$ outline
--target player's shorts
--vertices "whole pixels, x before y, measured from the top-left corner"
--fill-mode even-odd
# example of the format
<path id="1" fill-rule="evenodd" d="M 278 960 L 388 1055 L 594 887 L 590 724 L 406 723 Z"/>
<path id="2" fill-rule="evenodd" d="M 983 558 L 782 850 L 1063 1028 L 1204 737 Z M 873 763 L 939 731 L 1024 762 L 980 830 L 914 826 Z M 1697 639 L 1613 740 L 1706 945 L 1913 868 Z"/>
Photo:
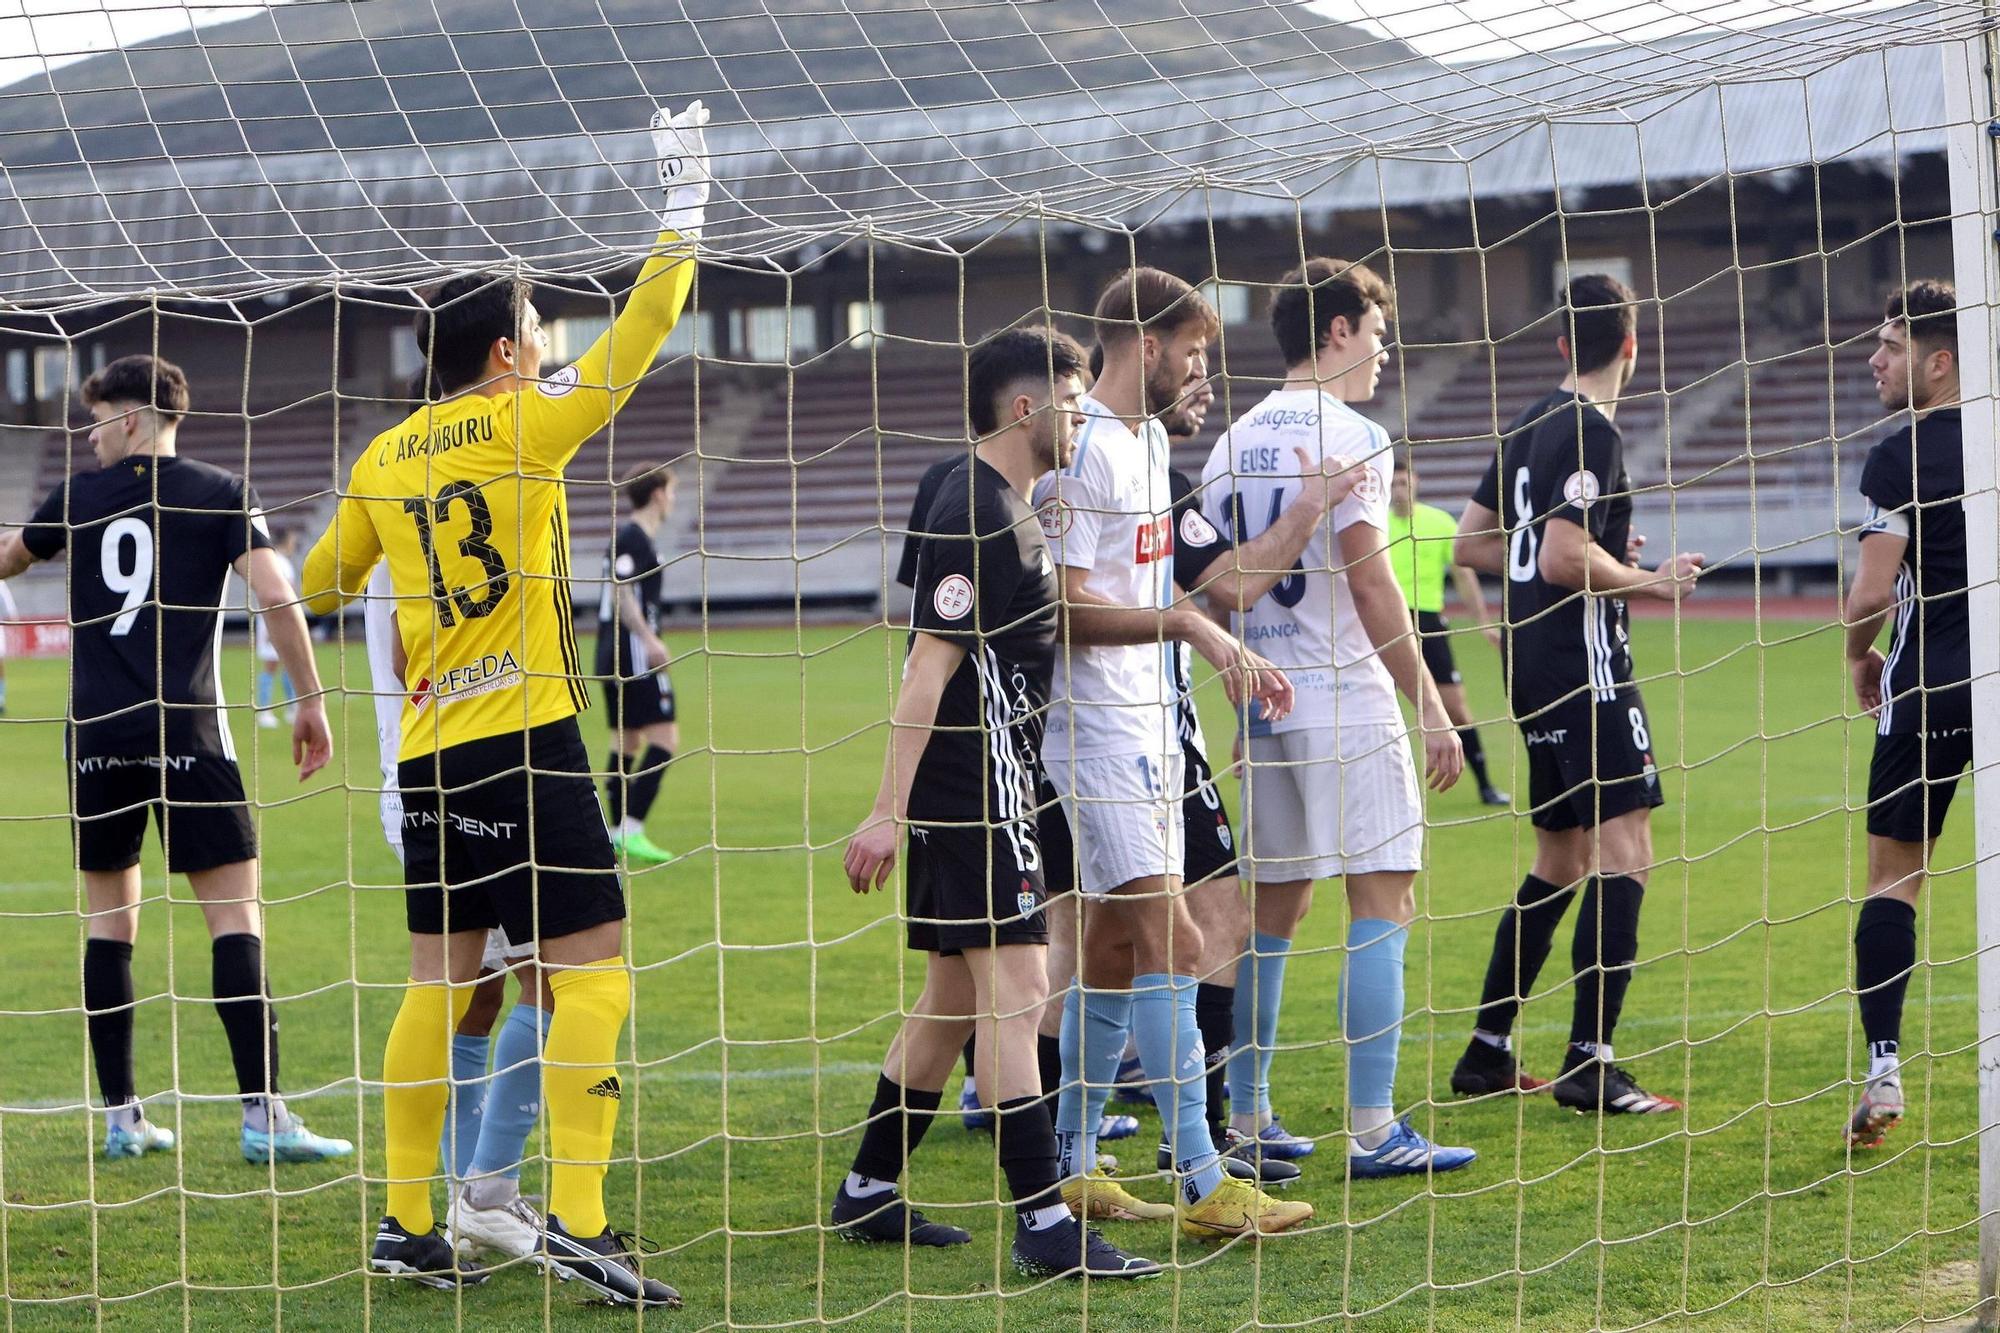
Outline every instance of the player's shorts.
<path id="1" fill-rule="evenodd" d="M 1420 651 L 1426 667 L 1438 685 L 1461 684 L 1462 677 L 1456 665 L 1452 650 L 1450 624 L 1441 612 L 1415 611 L 1413 615 L 1419 638 Z"/>
<path id="2" fill-rule="evenodd" d="M 1195 743 L 1188 741 L 1184 743 L 1184 794 L 1181 804 L 1183 813 L 1185 880 L 1190 886 L 1238 874 L 1238 853 L 1228 815 L 1207 760 Z"/>
<path id="3" fill-rule="evenodd" d="M 572 717 L 530 729 L 463 743 L 399 764 L 408 930 L 417 935 L 503 928 L 511 941 L 551 940 L 625 917 L 625 907 L 615 859 L 577 722 Z"/>
<path id="4" fill-rule="evenodd" d="M 90 872 L 119 872 L 139 863 L 148 812 L 157 824 L 169 872 L 190 874 L 256 858 L 258 841 L 237 762 L 217 755 L 182 755 L 165 757 L 85 757 L 74 760 L 75 782 L 73 836 L 77 869 Z"/>
<path id="5" fill-rule="evenodd" d="M 532 943 L 517 945 L 512 942 L 503 928 L 495 927 L 488 931 L 482 957 L 482 971 L 504 971 L 525 960 L 534 958 L 536 951 Z"/>
<path id="6" fill-rule="evenodd" d="M 1381 872 L 1414 872 L 1422 867 L 1424 811 L 1408 739 L 1401 724 L 1372 723 L 1295 729 L 1248 739 L 1244 791 L 1247 873 L 1256 882 L 1275 883 Z"/>
<path id="7" fill-rule="evenodd" d="M 1017 944 L 1046 944 L 1048 935 L 1044 911 L 1047 896 L 1035 823 L 1030 820 L 995 826 L 910 824 L 906 867 L 908 947 L 915 950 L 956 956 L 966 950 Z"/>
<path id="8" fill-rule="evenodd" d="M 1060 797 L 1044 775 L 1038 787 L 1036 817 L 1038 840 L 1042 856 L 1044 883 L 1050 900 L 1075 890 L 1077 877 L 1075 845 Z"/>
<path id="9" fill-rule="evenodd" d="M 607 678 L 603 683 L 608 726 L 615 730 L 638 730 L 660 723 L 676 721 L 675 695 L 669 672 L 663 668 L 652 673 L 628 678 Z"/>
<path id="10" fill-rule="evenodd" d="M 1965 725 L 1933 727 L 1927 731 L 1876 735 L 1869 773 L 1867 831 L 1871 835 L 1915 844 L 1939 837 L 1961 777 L 1973 761 L 1973 733 L 1968 721 Z"/>
<path id="11" fill-rule="evenodd" d="M 1088 896 L 1104 895 L 1131 881 L 1157 876 L 1181 877 L 1185 866 L 1181 806 L 1184 778 L 1182 757 L 1177 753 L 1164 761 L 1158 756 L 1044 757 L 1049 783 L 1058 796 L 1077 848 L 1078 887 Z"/>
<path id="12" fill-rule="evenodd" d="M 1629 687 L 1607 702 L 1579 694 L 1521 719 L 1528 760 L 1531 823 L 1538 829 L 1554 831 L 1593 827 L 1636 810 L 1660 807 L 1665 800 L 1657 774 L 1646 711 L 1638 689 Z"/>

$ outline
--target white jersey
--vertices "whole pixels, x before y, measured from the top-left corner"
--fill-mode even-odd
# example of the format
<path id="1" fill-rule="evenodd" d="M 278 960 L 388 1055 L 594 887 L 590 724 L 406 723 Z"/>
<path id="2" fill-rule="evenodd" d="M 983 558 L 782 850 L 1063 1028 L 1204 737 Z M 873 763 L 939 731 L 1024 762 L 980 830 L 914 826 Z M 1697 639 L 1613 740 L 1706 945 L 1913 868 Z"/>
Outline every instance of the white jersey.
<path id="1" fill-rule="evenodd" d="M 1203 512 L 1240 545 L 1263 533 L 1298 495 L 1300 468 L 1295 445 L 1315 460 L 1341 453 L 1363 461 L 1369 473 L 1332 514 L 1332 537 L 1359 522 L 1386 531 L 1393 459 L 1388 433 L 1349 406 L 1317 390 L 1276 390 L 1231 425 L 1218 440 L 1202 475 Z M 1303 552 L 1298 569 L 1233 621 L 1246 646 L 1284 668 L 1296 689 L 1295 710 L 1277 724 L 1251 716 L 1250 733 L 1257 736 L 1315 727 L 1402 722 L 1393 682 L 1357 614 L 1338 550 L 1329 548 L 1329 524 L 1321 523 Z"/>
<path id="2" fill-rule="evenodd" d="M 1088 570 L 1083 589 L 1109 603 L 1162 610 L 1171 604 L 1173 534 L 1166 434 L 1159 422 L 1148 419 L 1136 434 L 1093 398 L 1081 400 L 1087 420 L 1077 434 L 1072 464 L 1039 480 L 1033 497 L 1056 566 Z M 1068 758 L 1179 754 L 1181 745 L 1174 710 L 1173 642 L 1161 641 L 1139 645 L 1078 647 L 1058 644 L 1043 753 Z"/>
<path id="3" fill-rule="evenodd" d="M 380 806 L 384 834 L 400 860 L 402 812 L 398 767 L 401 737 L 400 728 L 405 688 L 395 668 L 394 651 L 398 636 L 395 595 L 387 560 L 377 565 L 366 587 L 363 602 L 364 630 L 371 677 L 382 787 Z"/>

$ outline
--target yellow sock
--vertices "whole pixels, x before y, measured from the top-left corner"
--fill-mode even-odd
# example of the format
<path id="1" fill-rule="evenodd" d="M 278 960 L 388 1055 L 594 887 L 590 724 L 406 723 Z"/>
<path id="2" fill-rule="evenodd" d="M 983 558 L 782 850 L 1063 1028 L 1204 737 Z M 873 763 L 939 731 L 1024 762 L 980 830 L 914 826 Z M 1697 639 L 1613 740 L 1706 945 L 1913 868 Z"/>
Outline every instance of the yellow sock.
<path id="1" fill-rule="evenodd" d="M 555 1001 L 543 1058 L 544 1102 L 551 1148 L 549 1210 L 573 1236 L 592 1238 L 607 1228 L 602 1194 L 621 1094 L 620 1080 L 612 1066 L 629 1008 L 629 974 L 621 956 L 551 973 L 548 982 Z"/>
<path id="2" fill-rule="evenodd" d="M 384 1114 L 387 1167 L 387 1213 L 413 1235 L 426 1234 L 435 1224 L 429 1187 L 437 1165 L 438 1145 L 447 1108 L 450 1048 L 453 1032 L 471 1004 L 472 988 L 410 981 L 387 1042 L 384 1061 Z"/>

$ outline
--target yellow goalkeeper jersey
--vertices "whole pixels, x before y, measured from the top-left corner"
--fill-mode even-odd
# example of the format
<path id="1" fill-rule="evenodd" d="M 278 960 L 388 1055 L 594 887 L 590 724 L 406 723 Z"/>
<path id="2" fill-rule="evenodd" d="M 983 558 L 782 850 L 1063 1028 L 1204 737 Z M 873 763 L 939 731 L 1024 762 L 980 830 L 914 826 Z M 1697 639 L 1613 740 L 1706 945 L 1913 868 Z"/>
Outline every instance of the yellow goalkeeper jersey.
<path id="1" fill-rule="evenodd" d="M 685 304 L 695 271 L 691 247 L 667 231 L 613 326 L 575 362 L 539 383 L 492 395 L 470 392 L 423 407 L 373 440 L 355 465 L 330 527 L 306 557 L 302 581 L 306 606 L 322 615 L 361 593 L 376 563 L 386 559 L 397 598 L 397 626 L 407 658 L 400 750 L 403 759 L 569 717 L 589 706 L 574 634 L 564 470 L 584 442 L 609 422 L 653 363 Z"/>

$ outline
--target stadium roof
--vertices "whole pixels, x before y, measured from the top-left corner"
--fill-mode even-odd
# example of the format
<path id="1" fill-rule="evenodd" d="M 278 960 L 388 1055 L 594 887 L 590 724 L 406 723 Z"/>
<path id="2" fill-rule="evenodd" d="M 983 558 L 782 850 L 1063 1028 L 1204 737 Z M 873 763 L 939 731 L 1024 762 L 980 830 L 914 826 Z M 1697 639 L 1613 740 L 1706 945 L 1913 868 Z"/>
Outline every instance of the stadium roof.
<path id="1" fill-rule="evenodd" d="M 0 297 L 36 307 L 155 289 L 224 297 L 337 278 L 393 284 L 514 257 L 538 272 L 592 273 L 623 266 L 651 237 L 650 147 L 641 127 L 652 104 L 702 96 L 718 111 L 710 136 L 725 197 L 712 212 L 711 241 L 746 258 L 776 257 L 859 234 L 959 248 L 1014 226 L 1103 227 L 1432 204 L 1623 185 L 1658 185 L 1846 160 L 1880 160 L 1941 147 L 1944 108 L 1937 43 L 1980 31 L 1980 6 L 1963 0 L 1632 44 L 1535 53 L 1452 68 L 1280 0 L 1053 0 L 1043 3 L 775 0 L 762 4 L 600 0 L 592 19 L 529 27 L 481 0 L 382 0 L 365 6 L 309 2 L 82 61 L 0 94 Z"/>

